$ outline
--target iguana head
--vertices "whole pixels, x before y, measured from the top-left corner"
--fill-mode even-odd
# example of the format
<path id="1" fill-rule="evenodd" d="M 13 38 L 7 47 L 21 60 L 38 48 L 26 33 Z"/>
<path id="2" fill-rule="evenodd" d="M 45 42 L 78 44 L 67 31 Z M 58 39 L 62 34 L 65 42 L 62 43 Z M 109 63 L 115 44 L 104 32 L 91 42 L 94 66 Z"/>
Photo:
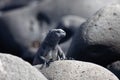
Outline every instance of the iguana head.
<path id="1" fill-rule="evenodd" d="M 66 36 L 65 30 L 64 32 L 62 29 L 53 29 L 49 31 L 49 33 L 51 37 L 60 39 Z"/>
<path id="2" fill-rule="evenodd" d="M 66 36 L 66 32 L 61 29 L 51 29 L 48 33 L 44 41 L 46 42 L 47 40 L 47 43 L 51 45 L 55 45 L 58 44 L 58 43 L 62 38 Z"/>

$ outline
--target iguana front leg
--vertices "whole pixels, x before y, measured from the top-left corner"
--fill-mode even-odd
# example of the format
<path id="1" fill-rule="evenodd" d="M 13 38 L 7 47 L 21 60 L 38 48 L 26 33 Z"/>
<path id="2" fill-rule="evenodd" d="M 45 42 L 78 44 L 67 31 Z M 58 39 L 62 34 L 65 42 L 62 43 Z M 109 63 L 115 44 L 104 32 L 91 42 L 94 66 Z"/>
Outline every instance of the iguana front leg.
<path id="1" fill-rule="evenodd" d="M 43 61 L 43 63 L 41 67 L 41 69 L 44 68 L 48 67 L 51 61 L 51 60 L 48 61 L 45 57 L 41 56 L 40 57 Z"/>
<path id="2" fill-rule="evenodd" d="M 65 60 L 66 58 L 65 54 L 59 45 L 57 46 L 58 50 L 58 60 Z"/>

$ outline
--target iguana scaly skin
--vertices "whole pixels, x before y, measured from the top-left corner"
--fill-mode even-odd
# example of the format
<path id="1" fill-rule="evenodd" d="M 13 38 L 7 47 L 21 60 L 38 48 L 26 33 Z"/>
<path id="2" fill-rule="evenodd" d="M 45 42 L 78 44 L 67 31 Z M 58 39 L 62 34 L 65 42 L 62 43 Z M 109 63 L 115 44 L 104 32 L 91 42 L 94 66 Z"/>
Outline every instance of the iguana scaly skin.
<path id="1" fill-rule="evenodd" d="M 54 29 L 50 30 L 43 42 L 40 47 L 34 59 L 33 64 L 34 65 L 41 64 L 45 65 L 43 66 L 50 65 L 48 64 L 52 61 L 58 60 L 65 59 L 65 54 L 64 53 L 58 44 L 61 39 L 66 36 L 66 33 L 61 29 Z"/>

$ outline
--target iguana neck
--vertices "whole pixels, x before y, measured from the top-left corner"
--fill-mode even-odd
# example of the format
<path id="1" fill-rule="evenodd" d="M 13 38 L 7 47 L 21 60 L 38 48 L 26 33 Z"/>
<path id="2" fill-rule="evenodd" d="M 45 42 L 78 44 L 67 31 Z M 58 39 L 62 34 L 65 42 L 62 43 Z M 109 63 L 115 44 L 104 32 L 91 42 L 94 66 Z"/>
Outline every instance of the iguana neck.
<path id="1" fill-rule="evenodd" d="M 52 42 L 54 41 L 45 41 L 42 43 L 52 48 L 53 48 L 57 46 L 59 41 L 55 42 L 56 41 Z"/>

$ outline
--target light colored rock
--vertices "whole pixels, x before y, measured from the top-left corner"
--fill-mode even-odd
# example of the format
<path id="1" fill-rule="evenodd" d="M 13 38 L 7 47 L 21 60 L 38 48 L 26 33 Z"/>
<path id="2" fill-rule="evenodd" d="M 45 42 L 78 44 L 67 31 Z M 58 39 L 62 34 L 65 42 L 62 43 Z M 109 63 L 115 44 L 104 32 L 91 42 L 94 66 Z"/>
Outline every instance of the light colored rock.
<path id="1" fill-rule="evenodd" d="M 19 6 L 20 7 L 21 5 L 21 7 L 26 5 L 33 1 L 42 1 L 40 0 L 0 0 L 0 10 L 10 9 L 8 10 L 15 8 L 17 8 Z"/>
<path id="2" fill-rule="evenodd" d="M 64 60 L 66 61 L 61 60 L 63 61 L 56 61 L 50 64 L 50 66 L 46 68 L 44 68 L 40 71 L 50 80 L 118 80 L 118 78 L 112 73 L 106 69 L 102 67 L 92 63 L 78 61 Z"/>
<path id="3" fill-rule="evenodd" d="M 92 16 L 95 12 L 101 8 L 106 5 L 120 2 L 119 0 L 73 0 L 75 1 L 71 0 L 45 0 L 41 1 L 40 7 L 39 7 L 41 11 L 42 12 L 43 12 L 49 16 L 51 20 L 56 21 L 60 20 L 61 17 L 68 15 L 75 15 L 80 16 L 84 18 L 88 18 Z"/>
<path id="4" fill-rule="evenodd" d="M 28 63 L 19 58 L 8 54 L 4 54 L 0 53 L 0 80 L 47 80 L 38 70 Z"/>
<path id="5" fill-rule="evenodd" d="M 114 4 L 116 5 L 110 5 L 103 8 L 96 13 L 93 17 L 89 19 L 83 24 L 82 25 L 76 33 L 73 40 L 70 48 L 68 52 L 67 56 L 70 56 L 76 59 L 87 61 L 94 62 L 103 66 L 105 66 L 119 59 L 120 57 L 120 5 L 118 4 Z"/>
<path id="6" fill-rule="evenodd" d="M 72 28 L 78 28 L 82 23 L 86 21 L 85 19 L 79 16 L 73 15 L 66 15 L 68 16 L 63 16 L 60 22 L 62 22 L 60 23 L 64 25 L 64 27 L 72 29 Z M 75 27 L 73 27 L 73 26 L 74 26 Z"/>

